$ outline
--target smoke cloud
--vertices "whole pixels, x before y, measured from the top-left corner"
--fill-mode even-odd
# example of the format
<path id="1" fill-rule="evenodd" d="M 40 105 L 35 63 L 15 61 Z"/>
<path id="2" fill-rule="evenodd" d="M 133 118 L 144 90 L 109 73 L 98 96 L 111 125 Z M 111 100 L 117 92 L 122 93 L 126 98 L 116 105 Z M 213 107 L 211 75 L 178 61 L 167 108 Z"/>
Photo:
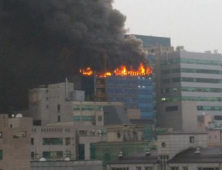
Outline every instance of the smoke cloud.
<path id="1" fill-rule="evenodd" d="M 0 112 L 21 109 L 27 107 L 27 103 L 28 89 L 35 87 L 40 84 L 45 84 L 63 81 L 65 77 L 75 75 L 81 67 L 91 66 L 94 70 L 100 70 L 104 69 L 104 56 L 106 55 L 107 68 L 112 69 L 122 64 L 138 66 L 141 61 L 146 62 L 144 56 L 146 55 L 142 49 L 142 42 L 134 37 L 130 36 L 126 39 L 124 36 L 125 32 L 124 25 L 126 17 L 117 10 L 112 8 L 112 0 L 0 0 L 0 93 Z"/>

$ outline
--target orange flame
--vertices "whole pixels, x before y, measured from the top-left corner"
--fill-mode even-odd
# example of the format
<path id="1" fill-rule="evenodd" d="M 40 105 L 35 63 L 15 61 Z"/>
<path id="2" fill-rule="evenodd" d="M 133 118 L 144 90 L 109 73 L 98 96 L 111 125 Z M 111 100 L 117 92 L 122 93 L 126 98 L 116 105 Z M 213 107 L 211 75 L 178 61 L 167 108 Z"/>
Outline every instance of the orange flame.
<path id="1" fill-rule="evenodd" d="M 150 76 L 152 73 L 152 67 L 146 66 L 145 67 L 143 63 L 140 63 L 140 65 L 138 69 L 136 70 L 133 69 L 131 65 L 129 69 L 126 69 L 128 68 L 124 65 L 122 65 L 118 68 L 117 68 L 112 72 L 107 72 L 101 73 L 96 76 L 101 77 L 106 77 L 114 75 L 117 76 Z M 80 73 L 85 76 L 89 76 L 93 75 L 93 72 L 91 68 L 89 67 L 84 70 L 80 70 Z"/>
<path id="2" fill-rule="evenodd" d="M 112 76 L 112 73 L 110 72 L 106 72 L 102 74 L 97 75 L 100 77 L 105 77 L 103 78 L 110 76 Z"/>
<path id="3" fill-rule="evenodd" d="M 80 69 L 80 73 L 82 73 L 82 75 L 87 76 L 92 76 L 93 74 L 93 72 L 91 68 L 89 67 L 85 68 L 87 69 Z"/>

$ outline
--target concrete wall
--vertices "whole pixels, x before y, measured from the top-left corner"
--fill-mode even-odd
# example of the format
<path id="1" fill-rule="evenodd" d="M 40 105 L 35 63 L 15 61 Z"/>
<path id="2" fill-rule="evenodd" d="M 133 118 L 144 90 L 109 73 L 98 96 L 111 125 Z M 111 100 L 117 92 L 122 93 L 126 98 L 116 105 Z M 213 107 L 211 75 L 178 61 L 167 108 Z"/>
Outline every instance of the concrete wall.
<path id="1" fill-rule="evenodd" d="M 183 101 L 181 105 L 182 105 L 182 111 L 181 109 L 182 115 L 182 127 L 184 132 L 197 132 L 197 125 L 198 127 L 196 111 L 197 107 L 196 102 L 190 101 Z"/>
<path id="2" fill-rule="evenodd" d="M 15 170 L 19 169 L 24 170 L 30 170 L 31 150 L 30 140 L 31 132 L 30 128 L 24 127 L 19 127 L 11 128 L 9 127 L 9 123 L 7 115 L 0 115 L 0 132 L 2 137 L 0 139 L 0 150 L 2 150 L 3 154 L 3 158 L 0 162 L 0 169 L 7 170 Z"/>
<path id="3" fill-rule="evenodd" d="M 214 147 L 218 146 L 216 147 L 221 147 L 222 145 L 222 134 L 221 130 L 214 130 L 212 131 L 208 131 L 207 140 L 208 146 Z"/>
<path id="4" fill-rule="evenodd" d="M 157 143 L 158 152 L 159 156 L 164 155 L 164 156 L 167 155 L 169 156 L 169 159 L 173 158 L 176 154 L 191 147 L 207 147 L 207 134 L 189 133 L 191 134 L 186 133 L 186 134 L 181 133 L 175 134 L 177 133 L 171 133 L 173 134 L 160 135 L 158 136 Z M 194 142 L 190 142 L 190 137 L 192 137 L 194 138 Z"/>

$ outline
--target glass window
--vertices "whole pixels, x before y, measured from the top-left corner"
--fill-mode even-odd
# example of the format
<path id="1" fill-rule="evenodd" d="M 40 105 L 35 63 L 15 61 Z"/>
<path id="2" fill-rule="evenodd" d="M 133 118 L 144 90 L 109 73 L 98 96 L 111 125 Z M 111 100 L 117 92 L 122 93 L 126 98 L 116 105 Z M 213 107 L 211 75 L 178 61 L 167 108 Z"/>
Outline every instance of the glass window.
<path id="1" fill-rule="evenodd" d="M 142 167 L 136 167 L 136 170 L 142 170 Z"/>
<path id="2" fill-rule="evenodd" d="M 171 167 L 171 170 L 179 170 L 179 167 Z"/>
<path id="3" fill-rule="evenodd" d="M 168 112 L 173 111 L 177 111 L 178 110 L 178 106 L 169 106 L 165 108 L 165 111 Z"/>
<path id="4" fill-rule="evenodd" d="M 188 167 L 183 167 L 183 170 L 189 170 Z"/>
<path id="5" fill-rule="evenodd" d="M 0 150 L 0 160 L 3 160 L 3 150 Z"/>
<path id="6" fill-rule="evenodd" d="M 94 106 L 92 105 L 82 105 L 81 110 L 84 111 L 93 111 L 94 110 Z"/>
<path id="7" fill-rule="evenodd" d="M 68 145 L 72 144 L 71 143 L 71 139 L 70 138 L 66 138 L 65 140 L 65 144 Z"/>
<path id="8" fill-rule="evenodd" d="M 82 116 L 74 116 L 74 121 L 80 121 L 81 117 Z"/>
<path id="9" fill-rule="evenodd" d="M 3 136 L 3 132 L 0 132 L 0 138 L 4 137 Z"/>
<path id="10" fill-rule="evenodd" d="M 57 107 L 57 112 L 60 113 L 60 104 L 58 104 Z"/>
<path id="11" fill-rule="evenodd" d="M 146 167 L 143 169 L 148 170 L 153 170 L 153 168 L 151 167 Z"/>
<path id="12" fill-rule="evenodd" d="M 95 110 L 98 111 L 102 111 L 103 110 L 103 106 L 95 106 Z"/>
<path id="13" fill-rule="evenodd" d="M 98 121 L 102 121 L 102 116 L 98 116 Z"/>
<path id="14" fill-rule="evenodd" d="M 31 138 L 31 145 L 34 145 L 34 138 Z"/>
<path id="15" fill-rule="evenodd" d="M 189 143 L 194 143 L 194 136 L 190 136 L 189 141 L 191 142 Z"/>
<path id="16" fill-rule="evenodd" d="M 54 159 L 63 158 L 63 152 L 61 151 L 55 151 L 51 152 L 43 152 L 43 157 L 47 159 Z"/>
<path id="17" fill-rule="evenodd" d="M 79 111 L 80 109 L 80 105 L 74 105 L 73 108 L 74 111 Z"/>
<path id="18" fill-rule="evenodd" d="M 42 140 L 42 144 L 45 145 L 63 145 L 63 139 L 61 138 L 43 138 Z"/>
<path id="19" fill-rule="evenodd" d="M 95 117 L 93 116 L 82 116 L 82 121 L 95 121 Z"/>

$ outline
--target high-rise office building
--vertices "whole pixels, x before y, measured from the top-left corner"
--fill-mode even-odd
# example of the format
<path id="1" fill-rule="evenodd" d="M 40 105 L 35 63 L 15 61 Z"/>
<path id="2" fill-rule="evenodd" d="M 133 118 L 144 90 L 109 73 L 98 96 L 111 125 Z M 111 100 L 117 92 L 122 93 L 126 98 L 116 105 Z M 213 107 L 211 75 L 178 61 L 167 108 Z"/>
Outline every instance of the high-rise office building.
<path id="1" fill-rule="evenodd" d="M 187 122 L 187 126 L 189 126 L 189 122 L 193 120 L 197 121 L 197 117 L 203 115 L 210 115 L 214 116 L 214 119 L 222 119 L 222 86 L 221 82 L 222 76 L 222 69 L 221 65 L 222 55 L 215 53 L 213 54 L 208 52 L 202 53 L 188 52 L 184 50 L 178 50 L 171 53 L 166 53 L 159 55 L 159 73 L 157 76 L 158 79 L 157 84 L 159 95 L 157 102 L 158 114 L 157 118 L 158 122 L 159 127 L 172 128 L 175 130 L 184 131 L 186 130 L 183 125 L 184 122 Z M 195 116 L 191 117 L 183 113 L 187 113 L 191 112 L 195 112 Z M 186 101 L 189 101 L 194 104 L 189 105 Z"/>
<path id="2" fill-rule="evenodd" d="M 108 101 L 118 102 L 122 102 L 124 103 L 126 108 L 129 109 L 140 109 L 142 119 L 153 119 L 154 115 L 153 114 L 153 90 L 152 81 L 151 77 L 142 77 L 138 76 L 134 77 L 128 76 L 129 77 L 116 76 L 106 77 L 106 96 Z M 99 89 L 97 89 L 98 93 Z"/>

